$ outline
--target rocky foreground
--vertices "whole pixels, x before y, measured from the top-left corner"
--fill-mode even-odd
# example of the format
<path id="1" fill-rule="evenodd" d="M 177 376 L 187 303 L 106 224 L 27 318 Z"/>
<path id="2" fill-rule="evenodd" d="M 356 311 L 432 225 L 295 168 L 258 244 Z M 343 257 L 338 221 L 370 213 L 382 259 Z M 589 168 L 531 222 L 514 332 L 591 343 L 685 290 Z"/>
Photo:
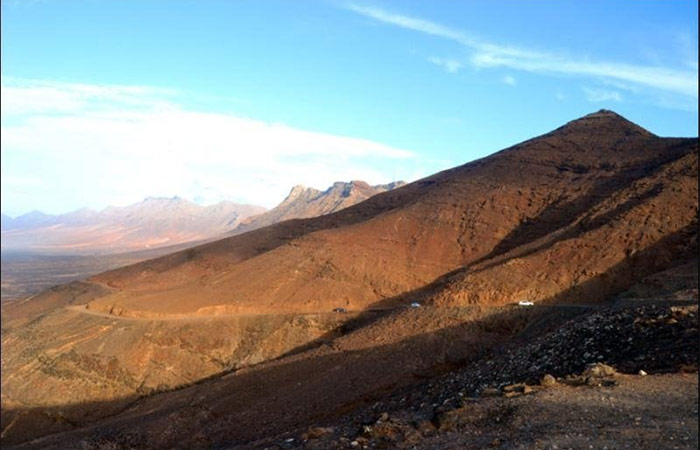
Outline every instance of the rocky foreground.
<path id="1" fill-rule="evenodd" d="M 697 305 L 687 306 L 648 305 L 600 309 L 569 321 L 559 328 L 531 340 L 526 340 L 527 332 L 496 353 L 449 374 L 410 388 L 336 421 L 252 443 L 225 448 L 411 448 L 415 449 L 458 448 L 634 448 L 698 448 L 698 328 Z"/>
<path id="2" fill-rule="evenodd" d="M 303 354 L 241 373 L 135 403 L 123 412 L 96 424 L 18 445 L 14 448 L 144 449 L 149 448 L 285 449 L 408 448 L 417 449 L 548 448 L 600 448 L 619 449 L 698 448 L 698 310 L 696 301 L 655 302 L 591 308 L 502 309 L 473 317 L 473 330 L 500 334 L 511 328 L 510 338 L 493 341 L 478 359 L 421 369 L 428 374 L 423 382 L 416 376 L 402 387 L 365 390 L 352 379 L 381 385 L 382 371 L 394 368 L 385 358 L 408 358 L 418 347 L 359 357 L 351 351 L 342 352 L 343 337 L 335 340 L 341 349 L 337 359 L 321 349 L 305 361 Z M 424 310 L 411 312 L 415 317 L 442 313 Z M 281 381 L 296 376 L 298 386 L 283 385 Z M 237 376 L 248 391 L 235 390 Z M 402 385 L 395 372 L 393 386 Z M 345 337 L 350 342 L 359 330 Z M 308 376 L 300 375 L 307 363 Z M 247 376 L 259 381 L 245 382 Z M 318 410 L 316 403 L 328 406 Z"/>

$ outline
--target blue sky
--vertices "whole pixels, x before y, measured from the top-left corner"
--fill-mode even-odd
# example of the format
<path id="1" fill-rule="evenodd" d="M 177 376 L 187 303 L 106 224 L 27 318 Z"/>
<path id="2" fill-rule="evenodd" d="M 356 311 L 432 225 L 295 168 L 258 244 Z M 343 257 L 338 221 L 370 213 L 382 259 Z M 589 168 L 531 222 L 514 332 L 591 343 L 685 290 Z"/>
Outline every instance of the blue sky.
<path id="1" fill-rule="evenodd" d="M 602 108 L 612 109 L 661 136 L 698 136 L 698 6 L 696 1 L 355 1 L 146 1 L 7 0 L 2 2 L 2 211 L 13 216 L 35 209 L 57 214 L 85 206 L 97 209 L 136 202 L 147 196 L 179 196 L 206 204 L 225 199 L 274 207 L 296 183 L 323 189 L 336 180 L 363 179 L 375 184 L 401 178 L 408 181 L 481 157 L 557 127 L 570 120 Z"/>

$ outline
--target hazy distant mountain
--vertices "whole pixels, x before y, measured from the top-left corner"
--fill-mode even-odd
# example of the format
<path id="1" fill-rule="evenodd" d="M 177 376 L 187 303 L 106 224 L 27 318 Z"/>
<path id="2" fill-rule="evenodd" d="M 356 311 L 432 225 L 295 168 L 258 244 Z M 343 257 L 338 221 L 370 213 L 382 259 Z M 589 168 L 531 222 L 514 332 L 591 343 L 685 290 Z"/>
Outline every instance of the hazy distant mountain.
<path id="1" fill-rule="evenodd" d="M 4 214 L 0 214 L 0 229 L 4 230 L 8 228 L 8 226 L 12 223 L 13 219 L 13 218 Z"/>
<path id="2" fill-rule="evenodd" d="M 209 206 L 201 206 L 178 197 L 168 198 L 149 197 L 141 202 L 123 207 L 110 206 L 99 212 L 85 208 L 61 215 L 49 215 L 36 211 L 14 218 L 2 215 L 2 249 L 43 252 L 98 253 L 118 252 L 173 245 L 191 241 L 207 239 L 232 230 L 245 218 L 264 212 L 264 207 L 237 204 L 225 201 Z"/>
<path id="3" fill-rule="evenodd" d="M 54 224 L 58 216 L 49 215 L 36 210 L 14 218 L 12 218 L 4 214 L 2 216 L 2 230 L 11 229 L 25 229 L 32 228 Z"/>
<path id="4" fill-rule="evenodd" d="M 262 207 L 224 201 L 208 206 L 201 206 L 176 196 L 171 198 L 149 197 L 138 203 L 122 207 L 110 206 L 99 212 L 86 208 L 59 215 L 51 215 L 35 211 L 13 218 L 2 214 L 2 251 L 29 251 L 45 253 L 113 253 L 167 246 L 208 239 L 233 230 L 238 234 L 289 219 L 313 217 L 334 212 L 363 201 L 378 193 L 405 185 L 402 181 L 381 185 L 371 186 L 362 181 L 335 182 L 326 192 L 296 185 L 281 204 L 269 211 Z"/>
<path id="5" fill-rule="evenodd" d="M 371 186 L 363 181 L 351 181 L 349 182 L 336 182 L 325 191 L 321 191 L 299 185 L 293 187 L 284 201 L 274 208 L 260 215 L 245 220 L 236 228 L 235 233 L 240 233 L 256 229 L 286 220 L 314 217 L 338 211 L 361 202 L 379 193 L 397 188 L 407 184 L 401 180 L 386 184 Z"/>

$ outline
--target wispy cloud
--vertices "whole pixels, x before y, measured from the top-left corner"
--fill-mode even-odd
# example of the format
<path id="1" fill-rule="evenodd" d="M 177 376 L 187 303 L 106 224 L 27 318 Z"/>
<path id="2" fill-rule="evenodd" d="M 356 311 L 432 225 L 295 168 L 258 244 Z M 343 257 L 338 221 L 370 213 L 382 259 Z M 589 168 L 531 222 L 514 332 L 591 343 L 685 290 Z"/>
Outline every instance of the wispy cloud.
<path id="1" fill-rule="evenodd" d="M 503 83 L 511 86 L 515 86 L 517 83 L 517 81 L 513 76 L 507 75 L 503 77 L 502 80 Z"/>
<path id="2" fill-rule="evenodd" d="M 450 73 L 455 73 L 459 71 L 463 66 L 463 64 L 456 60 L 452 59 L 447 59 L 435 57 L 430 57 L 429 61 L 441 67 L 445 70 Z"/>
<path id="3" fill-rule="evenodd" d="M 697 32 L 693 33 L 689 31 L 685 30 L 674 33 L 674 40 L 677 45 L 679 55 L 684 65 L 689 68 L 698 71 L 698 37 Z"/>
<path id="4" fill-rule="evenodd" d="M 477 68 L 488 68 L 501 67 L 537 73 L 563 74 L 575 76 L 603 78 L 641 85 L 660 90 L 697 98 L 698 94 L 698 76 L 697 65 L 694 69 L 638 65 L 618 62 L 600 61 L 572 57 L 543 51 L 539 51 L 492 43 L 461 30 L 457 30 L 432 21 L 390 12 L 379 8 L 351 3 L 345 8 L 361 15 L 388 24 L 453 41 L 471 50 L 470 64 Z"/>
<path id="5" fill-rule="evenodd" d="M 395 176 L 406 177 L 424 164 L 414 152 L 364 139 L 305 130 L 282 124 L 244 118 L 228 114 L 193 111 L 183 106 L 180 92 L 145 86 L 105 86 L 2 78 L 2 208 L 24 203 L 26 208 L 38 208 L 32 199 L 42 196 L 58 205 L 65 204 L 67 195 L 77 203 L 71 207 L 132 203 L 148 195 L 177 195 L 214 201 L 229 199 L 273 206 L 282 200 L 291 186 L 301 183 L 323 189 L 336 180 L 364 179 L 371 183 L 390 182 Z"/>
<path id="6" fill-rule="evenodd" d="M 613 101 L 620 102 L 622 101 L 622 97 L 620 93 L 616 91 L 605 89 L 584 87 L 583 90 L 585 94 L 587 100 L 591 102 L 600 102 Z"/>
<path id="7" fill-rule="evenodd" d="M 177 92 L 171 89 L 142 86 L 108 85 L 96 85 L 77 83 L 65 83 L 48 80 L 39 80 L 23 79 L 12 77 L 2 77 L 0 84 L 0 93 L 2 97 L 2 115 L 9 115 L 48 113 L 67 113 L 83 111 L 113 110 L 117 108 L 130 108 L 167 109 L 175 106 L 172 100 Z"/>

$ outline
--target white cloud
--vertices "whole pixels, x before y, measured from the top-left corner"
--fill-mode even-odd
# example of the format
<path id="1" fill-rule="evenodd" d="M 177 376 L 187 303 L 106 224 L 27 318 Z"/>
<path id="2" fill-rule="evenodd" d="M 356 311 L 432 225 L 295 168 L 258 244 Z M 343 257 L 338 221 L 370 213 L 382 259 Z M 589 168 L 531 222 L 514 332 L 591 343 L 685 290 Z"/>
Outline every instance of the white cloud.
<path id="1" fill-rule="evenodd" d="M 452 59 L 447 59 L 435 57 L 430 57 L 429 61 L 437 65 L 442 67 L 444 69 L 449 73 L 455 73 L 459 71 L 463 66 L 463 64 L 456 60 Z"/>
<path id="2" fill-rule="evenodd" d="M 514 86 L 517 84 L 517 80 L 512 76 L 508 75 L 502 78 L 502 82 L 505 84 L 512 86 Z"/>
<path id="3" fill-rule="evenodd" d="M 2 182 L 4 186 L 19 188 L 24 188 L 29 187 L 40 186 L 43 184 L 41 179 L 37 177 L 33 176 L 17 176 L 9 174 L 3 173 L 2 178 Z"/>
<path id="4" fill-rule="evenodd" d="M 177 93 L 152 87 L 105 86 L 10 79 L 2 79 L 2 128 L 1 133 L 3 210 L 21 201 L 31 202 L 32 195 L 59 204 L 75 203 L 63 209 L 87 206 L 98 208 L 111 204 L 126 204 L 138 201 L 148 195 L 180 196 L 210 202 L 226 199 L 249 202 L 271 207 L 279 203 L 293 185 L 302 184 L 324 189 L 336 180 L 363 179 L 371 183 L 391 182 L 394 176 L 405 177 L 424 163 L 414 152 L 363 139 L 304 130 L 285 125 L 224 114 L 192 111 L 180 106 Z M 26 209 L 39 208 L 37 204 L 26 204 Z M 42 180 L 40 185 L 28 180 Z"/>
<path id="5" fill-rule="evenodd" d="M 494 44 L 475 37 L 463 31 L 454 29 L 428 20 L 393 13 L 377 8 L 350 4 L 347 9 L 364 16 L 388 24 L 457 42 L 472 51 L 470 61 L 473 66 L 479 68 L 489 68 L 500 67 L 539 73 L 549 73 L 588 77 L 606 78 L 622 82 L 637 84 L 660 90 L 697 98 L 698 94 L 698 67 L 677 69 L 658 66 L 649 66 L 590 60 L 511 46 Z"/>
<path id="6" fill-rule="evenodd" d="M 592 88 L 584 87 L 583 90 L 585 94 L 587 100 L 591 102 L 600 102 L 613 101 L 620 102 L 622 101 L 622 97 L 620 93 L 616 91 L 604 89 L 596 88 Z"/>
<path id="7" fill-rule="evenodd" d="M 175 106 L 168 98 L 175 96 L 175 91 L 168 89 L 143 86 L 96 85 L 74 83 L 65 83 L 52 81 L 20 79 L 13 77 L 3 77 L 0 86 L 0 93 L 2 100 L 2 116 L 25 114 L 44 113 L 69 113 L 88 110 L 112 110 L 119 107 L 155 109 L 156 107 L 164 109 Z"/>

